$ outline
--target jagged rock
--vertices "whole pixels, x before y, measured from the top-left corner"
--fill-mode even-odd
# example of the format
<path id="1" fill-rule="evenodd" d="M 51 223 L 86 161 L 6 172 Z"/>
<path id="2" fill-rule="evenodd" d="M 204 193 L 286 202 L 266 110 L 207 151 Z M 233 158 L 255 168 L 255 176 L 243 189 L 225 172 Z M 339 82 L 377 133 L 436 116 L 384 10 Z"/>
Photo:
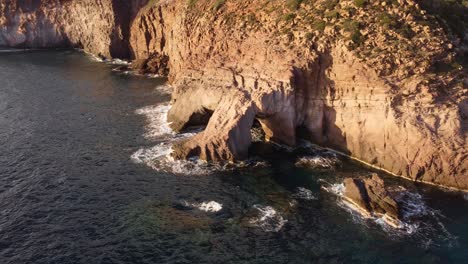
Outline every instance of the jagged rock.
<path id="1" fill-rule="evenodd" d="M 141 7 L 146 4 L 149 0 L 134 0 L 130 1 L 108 0 L 63 0 L 59 1 L 51 0 L 24 1 L 20 0 L 0 1 L 0 46 L 25 48 L 77 47 L 101 57 L 110 58 L 130 58 L 129 41 L 130 29 L 129 25 Z"/>
<path id="2" fill-rule="evenodd" d="M 168 56 L 162 54 L 156 53 L 154 54 L 153 54 L 148 58 L 134 60 L 132 64 L 132 69 L 136 70 L 141 74 L 151 73 L 160 75 L 161 76 L 167 76 L 169 73 L 169 68 L 168 64 L 169 60 Z"/>
<path id="3" fill-rule="evenodd" d="M 400 206 L 391 193 L 387 191 L 384 182 L 378 175 L 374 173 L 371 178 L 363 179 L 358 179 L 348 178 L 344 180 L 345 189 L 343 195 L 346 200 L 357 206 L 356 208 L 365 216 L 380 217 L 384 217 L 385 220 L 392 225 L 397 226 L 401 215 L 400 210 L 401 212 Z"/>
<path id="4" fill-rule="evenodd" d="M 293 39 L 286 43 L 283 37 L 275 37 L 275 32 L 267 30 L 250 31 L 239 26 L 243 23 L 221 23 L 224 12 L 235 15 L 245 8 L 234 4 L 227 6 L 216 16 L 196 16 L 202 9 L 193 14 L 187 10 L 183 1 L 165 1 L 139 14 L 132 26 L 131 46 L 137 58 L 147 58 L 153 51 L 168 55 L 171 68 L 169 79 L 174 89 L 172 105 L 168 118 L 173 128 L 178 131 L 188 126 L 207 122 L 205 131 L 176 147 L 175 157 L 186 158 L 195 155 L 211 160 L 217 160 L 223 157 L 232 160 L 247 158 L 250 135 L 248 127 L 254 118 L 260 122 L 266 139 L 289 145 L 296 144 L 296 128 L 301 127 L 308 131 L 307 138 L 318 144 L 328 146 L 399 175 L 421 181 L 425 181 L 468 190 L 468 177 L 464 177 L 468 169 L 466 137 L 462 129 L 464 120 L 460 118 L 459 106 L 468 96 L 453 89 L 450 96 L 439 96 L 436 88 L 419 97 L 402 95 L 400 91 L 410 90 L 417 94 L 420 89 L 419 83 L 426 78 L 422 74 L 401 78 L 384 78 L 375 70 L 381 67 L 381 73 L 392 72 L 395 64 L 391 58 L 399 58 L 401 68 L 420 69 L 418 60 L 410 59 L 407 54 L 395 50 L 392 46 L 386 45 L 386 32 L 369 31 L 367 39 L 389 51 L 371 60 L 372 66 L 358 57 L 341 42 L 319 33 L 312 46 L 304 45 L 301 39 Z M 275 18 L 262 13 L 261 2 L 249 1 L 244 4 L 258 11 L 257 16 L 262 18 L 262 26 L 266 28 L 276 23 Z M 431 31 L 428 43 L 421 46 L 435 50 L 429 54 L 439 55 L 446 51 L 434 41 L 441 38 L 440 31 Z M 243 100 L 249 100 L 249 114 L 239 113 L 233 114 L 232 108 L 238 108 Z M 404 76 L 410 76 L 410 71 L 401 70 Z M 433 98 L 438 100 L 427 101 L 423 98 Z M 270 46 L 264 43 L 277 43 Z"/>
<path id="5" fill-rule="evenodd" d="M 296 131 L 299 127 L 307 130 L 306 137 L 315 143 L 333 148 L 404 177 L 462 189 L 468 189 L 468 149 L 466 141 L 467 121 L 462 110 L 468 99 L 467 91 L 462 87 L 449 85 L 458 82 L 449 75 L 439 76 L 427 92 L 422 83 L 430 77 L 426 73 L 431 63 L 447 56 L 450 52 L 447 45 L 451 40 L 440 24 L 434 20 L 424 34 L 419 33 L 414 38 L 406 39 L 398 32 L 379 25 L 379 16 L 372 9 L 359 9 L 353 19 L 366 21 L 367 31 L 363 44 L 352 51 L 344 44 L 346 40 L 339 34 L 324 34 L 323 30 L 306 23 L 302 15 L 314 15 L 314 6 L 302 4 L 300 8 L 310 8 L 312 12 L 298 12 L 293 24 L 278 20 L 284 7 L 284 1 L 252 1 L 231 2 L 216 12 L 212 12 L 212 2 L 205 0 L 199 0 L 189 8 L 187 1 L 158 1 L 78 0 L 58 1 L 49 0 L 27 1 L 12 0 L 0 2 L 0 45 L 19 47 L 47 47 L 64 46 L 83 47 L 86 51 L 106 57 L 127 57 L 144 62 L 145 71 L 169 74 L 168 79 L 174 90 L 169 120 L 176 131 L 191 125 L 207 125 L 205 131 L 177 147 L 174 155 L 180 159 L 195 155 L 211 160 L 227 159 L 234 160 L 247 157 L 250 140 L 250 128 L 256 118 L 261 125 L 266 139 L 288 145 L 296 144 Z M 414 1 L 408 0 L 404 6 L 391 5 L 402 10 L 394 14 L 403 23 L 408 10 L 422 10 Z M 416 33 L 428 23 L 415 15 L 407 26 Z M 303 32 L 314 32 L 314 37 L 306 42 L 300 37 Z M 321 22 L 324 18 L 314 17 L 313 21 Z M 395 67 L 397 57 L 400 61 L 399 67 Z"/>

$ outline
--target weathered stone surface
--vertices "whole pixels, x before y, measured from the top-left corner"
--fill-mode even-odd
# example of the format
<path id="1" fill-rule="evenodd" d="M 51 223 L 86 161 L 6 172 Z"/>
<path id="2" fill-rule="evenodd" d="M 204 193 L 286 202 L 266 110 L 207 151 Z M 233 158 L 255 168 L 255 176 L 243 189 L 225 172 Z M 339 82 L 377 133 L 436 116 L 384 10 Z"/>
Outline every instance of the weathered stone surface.
<path id="1" fill-rule="evenodd" d="M 393 15 L 409 18 L 413 31 L 420 34 L 409 43 L 394 32 L 377 26 L 373 12 L 359 12 L 352 18 L 366 20 L 371 24 L 360 32 L 367 37 L 363 46 L 354 51 L 349 48 L 348 40 L 337 37 L 337 29 L 329 26 L 322 32 L 302 20 L 282 21 L 265 10 L 264 5 L 280 5 L 275 10 L 283 11 L 280 1 L 228 1 L 219 9 L 214 10 L 212 1 L 198 0 L 194 6 L 189 6 L 187 1 L 166 0 L 162 1 L 128 1 L 106 0 L 60 1 L 44 0 L 26 4 L 18 0 L 0 2 L 0 45 L 20 47 L 48 47 L 66 45 L 79 46 L 97 55 L 110 56 L 128 56 L 142 62 L 141 70 L 169 74 L 169 80 L 174 89 L 173 104 L 169 117 L 173 128 L 179 131 L 189 126 L 207 123 L 206 130 L 188 141 L 178 145 L 174 155 L 180 159 L 195 155 L 211 160 L 246 158 L 250 138 L 249 129 L 255 118 L 260 123 L 267 139 L 287 145 L 295 145 L 297 128 L 307 131 L 307 138 L 318 144 L 334 148 L 373 165 L 412 179 L 462 189 L 468 189 L 467 105 L 468 97 L 466 87 L 449 85 L 458 81 L 447 75 L 429 83 L 430 75 L 425 73 L 433 61 L 450 56 L 452 50 L 458 48 L 456 43 L 450 48 L 449 37 L 437 23 L 426 31 L 401 7 L 389 5 L 385 9 L 398 9 Z M 415 55 L 397 46 L 389 46 L 388 36 L 408 45 L 418 46 L 426 56 Z M 375 46 L 382 51 L 371 58 L 360 52 L 368 48 L 376 52 Z M 344 7 L 339 15 L 346 16 Z M 282 34 L 284 28 L 291 30 Z"/>
<path id="2" fill-rule="evenodd" d="M 141 7 L 146 4 L 148 0 L 56 0 L 36 0 L 32 1 L 10 0 L 1 0 L 0 5 L 0 46 L 5 46 L 21 48 L 29 48 L 74 47 L 82 48 L 86 51 L 96 55 L 111 58 L 130 58 L 129 45 L 129 28 L 131 22 Z"/>
<path id="3" fill-rule="evenodd" d="M 161 76 L 167 76 L 169 73 L 169 65 L 168 67 L 169 58 L 165 55 L 161 55 L 157 53 L 156 53 L 151 56 L 152 57 L 142 59 L 134 60 L 131 66 L 133 70 L 137 70 L 140 74 L 144 74 L 148 73 L 157 74 Z"/>
<path id="4" fill-rule="evenodd" d="M 393 223 L 400 219 L 400 206 L 391 194 L 386 189 L 384 182 L 377 174 L 373 174 L 371 178 L 363 179 L 356 179 L 348 178 L 344 180 L 345 192 L 344 190 L 343 197 L 354 204 L 358 206 L 362 213 L 369 216 L 381 217 L 385 215 Z"/>
<path id="5" fill-rule="evenodd" d="M 259 4 L 248 0 L 241 5 L 230 4 L 216 15 L 197 15 L 187 10 L 186 3 L 177 1 L 165 1 L 139 14 L 132 26 L 131 46 L 136 58 L 146 58 L 155 53 L 168 55 L 171 70 L 169 80 L 174 88 L 173 103 L 169 118 L 175 130 L 180 130 L 194 123 L 208 111 L 213 114 L 204 133 L 183 144 L 185 150 L 176 157 L 184 157 L 200 153 L 189 149 L 207 149 L 201 157 L 210 159 L 214 156 L 236 159 L 246 158 L 244 145 L 249 143 L 247 129 L 243 127 L 232 137 L 230 131 L 242 120 L 230 114 L 231 108 L 238 106 L 243 98 L 250 98 L 255 119 L 259 121 L 266 135 L 266 139 L 289 145 L 296 144 L 296 131 L 299 126 L 307 131 L 307 138 L 318 144 L 334 148 L 373 165 L 411 179 L 468 190 L 468 167 L 466 139 L 466 118 L 461 110 L 467 99 L 467 92 L 459 87 L 451 89 L 450 93 L 443 92 L 443 82 L 428 85 L 423 74 L 405 78 L 383 78 L 376 70 L 357 57 L 341 40 L 319 35 L 312 43 L 300 38 L 284 39 L 275 34 L 275 19 L 259 11 L 255 15 L 262 21 L 259 29 L 255 30 L 244 27 L 241 23 L 228 24 L 222 14 L 229 14 L 235 18 L 249 9 L 260 10 Z M 210 13 L 209 7 L 200 2 L 196 14 Z M 445 52 L 442 47 L 434 44 L 432 55 Z M 227 153 L 231 150 L 226 145 L 238 146 L 244 151 Z M 432 39 L 442 38 L 440 30 L 436 30 Z"/>

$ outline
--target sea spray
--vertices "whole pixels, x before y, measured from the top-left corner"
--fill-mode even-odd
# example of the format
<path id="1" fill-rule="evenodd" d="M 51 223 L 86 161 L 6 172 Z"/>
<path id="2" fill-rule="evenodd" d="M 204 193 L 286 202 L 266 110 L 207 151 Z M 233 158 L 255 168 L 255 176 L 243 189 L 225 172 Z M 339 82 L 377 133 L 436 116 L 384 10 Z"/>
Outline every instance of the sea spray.
<path id="1" fill-rule="evenodd" d="M 219 203 L 215 201 L 207 201 L 199 203 L 195 202 L 192 202 L 182 201 L 181 204 L 186 207 L 191 208 L 210 213 L 213 213 L 221 211 L 223 208 L 223 204 Z"/>
<path id="2" fill-rule="evenodd" d="M 259 227 L 266 232 L 276 232 L 280 231 L 287 222 L 287 220 L 282 217 L 273 207 L 269 206 L 259 205 L 257 204 L 252 207 L 256 214 L 257 215 L 249 219 L 249 224 L 255 227 Z"/>
<path id="3" fill-rule="evenodd" d="M 298 187 L 297 189 L 296 187 L 296 192 L 291 196 L 296 199 L 311 201 L 309 200 L 318 200 L 318 197 L 310 190 L 303 187 Z"/>
<path id="4" fill-rule="evenodd" d="M 156 139 L 166 135 L 175 135 L 174 131 L 170 128 L 170 124 L 167 120 L 167 115 L 170 108 L 170 104 L 163 104 L 159 105 L 147 106 L 136 110 L 135 113 L 139 115 L 144 115 L 147 121 L 146 130 L 145 135 L 144 133 L 145 138 L 150 139 Z"/>
<path id="5" fill-rule="evenodd" d="M 295 166 L 300 167 L 310 168 L 327 169 L 335 169 L 335 167 L 341 164 L 341 162 L 337 156 L 336 154 L 332 153 L 319 153 L 321 154 L 304 156 L 297 159 Z"/>
<path id="6" fill-rule="evenodd" d="M 410 235 L 415 237 L 419 240 L 425 242 L 424 247 L 435 246 L 431 238 L 436 237 L 443 241 L 446 241 L 446 245 L 453 246 L 457 244 L 457 238 L 450 234 L 441 220 L 445 217 L 438 211 L 431 208 L 426 204 L 422 195 L 418 193 L 409 191 L 400 186 L 394 188 L 398 189 L 399 195 L 395 198 L 401 206 L 401 210 L 402 218 L 399 222 L 399 229 L 389 224 L 385 219 L 385 215 L 381 217 L 367 217 L 359 212 L 349 203 L 342 199 L 345 188 L 344 184 L 340 183 L 333 184 L 329 184 L 322 180 L 323 185 L 322 189 L 337 196 L 337 205 L 351 214 L 353 221 L 359 224 L 366 224 L 369 220 L 380 226 L 386 233 L 392 237 L 398 237 Z"/>

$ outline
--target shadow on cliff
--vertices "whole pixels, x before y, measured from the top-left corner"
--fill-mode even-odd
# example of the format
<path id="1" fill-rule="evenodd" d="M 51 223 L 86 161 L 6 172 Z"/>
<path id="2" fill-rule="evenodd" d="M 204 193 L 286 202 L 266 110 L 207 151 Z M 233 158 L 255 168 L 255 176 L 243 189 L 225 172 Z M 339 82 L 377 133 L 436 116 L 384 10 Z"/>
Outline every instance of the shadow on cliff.
<path id="1" fill-rule="evenodd" d="M 113 58 L 130 59 L 132 55 L 130 44 L 130 31 L 131 25 L 137 14 L 141 8 L 147 4 L 150 0 L 135 0 L 131 1 L 121 0 L 112 0 L 112 7 L 114 11 L 114 22 L 115 26 L 112 32 L 111 44 L 110 53 Z"/>
<path id="2" fill-rule="evenodd" d="M 326 73 L 333 65 L 333 58 L 329 51 L 321 54 L 316 61 L 303 68 L 294 68 L 294 83 L 296 91 L 296 112 L 302 122 L 298 124 L 297 131 L 297 139 L 305 139 L 323 147 L 328 147 L 344 153 L 350 155 L 351 153 L 347 147 L 346 135 L 337 125 L 337 113 L 333 106 L 338 101 L 336 92 L 335 83 Z"/>

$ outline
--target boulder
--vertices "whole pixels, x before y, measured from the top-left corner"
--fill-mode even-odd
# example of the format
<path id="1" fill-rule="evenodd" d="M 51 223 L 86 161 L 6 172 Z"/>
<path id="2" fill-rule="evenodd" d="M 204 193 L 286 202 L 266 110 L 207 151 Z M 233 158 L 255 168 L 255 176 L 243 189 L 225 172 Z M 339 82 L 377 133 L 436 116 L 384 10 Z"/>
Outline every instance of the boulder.
<path id="1" fill-rule="evenodd" d="M 401 216 L 401 209 L 393 194 L 387 190 L 383 180 L 378 175 L 374 173 L 371 177 L 366 179 L 348 178 L 344 180 L 345 189 L 343 195 L 344 199 L 359 211 L 364 217 L 382 217 L 387 223 L 398 228 Z"/>

